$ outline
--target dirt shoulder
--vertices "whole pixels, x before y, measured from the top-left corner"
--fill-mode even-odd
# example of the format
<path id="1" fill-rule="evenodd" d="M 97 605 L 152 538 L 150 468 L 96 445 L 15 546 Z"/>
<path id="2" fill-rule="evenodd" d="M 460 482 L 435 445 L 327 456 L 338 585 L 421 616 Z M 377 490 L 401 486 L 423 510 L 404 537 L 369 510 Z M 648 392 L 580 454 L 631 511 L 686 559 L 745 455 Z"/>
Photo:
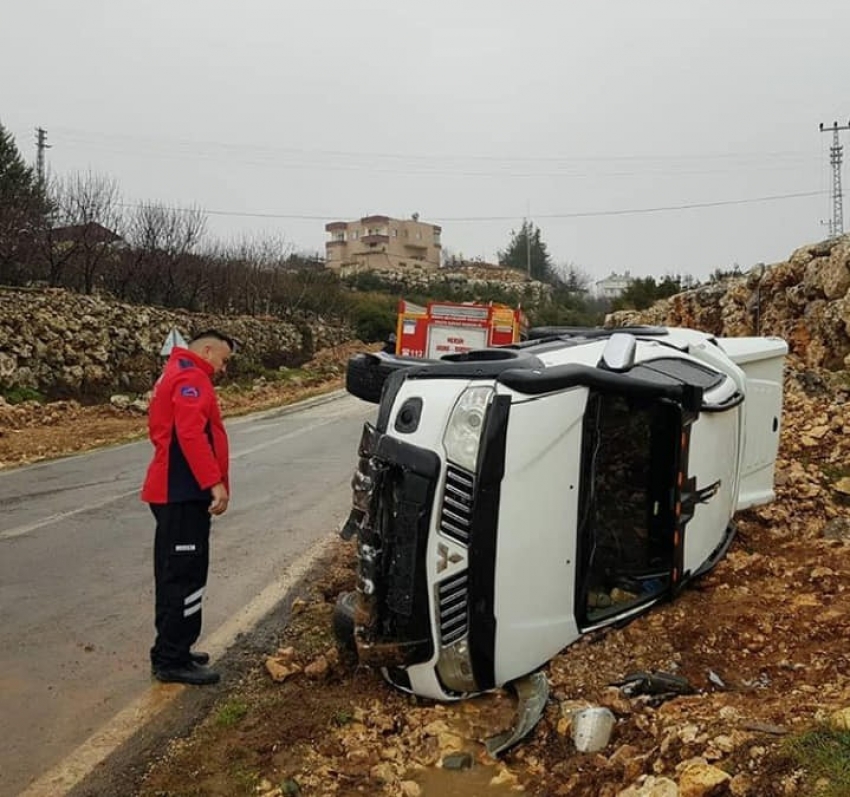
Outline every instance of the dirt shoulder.
<path id="1" fill-rule="evenodd" d="M 136 759 L 133 782 L 122 792 L 161 797 L 189 795 L 465 795 L 517 793 L 603 797 L 673 794 L 755 797 L 850 794 L 850 782 L 823 766 L 823 751 L 850 757 L 850 731 L 817 736 L 831 715 L 850 708 L 850 557 L 850 404 L 847 390 L 828 375 L 806 371 L 793 362 L 787 380 L 776 502 L 738 515 L 738 536 L 725 560 L 677 599 L 624 627 L 587 637 L 559 654 L 545 668 L 553 696 L 532 736 L 496 762 L 487 757 L 481 740 L 509 724 L 514 700 L 503 690 L 461 703 L 442 705 L 406 696 L 335 649 L 330 619 L 337 594 L 354 586 L 353 546 L 341 541 L 303 586 L 302 598 L 267 627 L 262 639 L 243 640 L 230 655 L 242 655 L 243 668 L 200 707 L 198 725 L 171 729 L 177 738 L 150 750 L 144 766 Z M 568 715 L 577 700 L 610 707 L 618 720 L 610 746 L 600 754 L 578 754 L 571 743 Z M 688 679 L 695 694 L 668 698 L 627 697 L 613 684 L 630 671 L 670 671 Z M 459 772 L 442 766 L 449 754 L 467 751 L 474 766 Z"/>

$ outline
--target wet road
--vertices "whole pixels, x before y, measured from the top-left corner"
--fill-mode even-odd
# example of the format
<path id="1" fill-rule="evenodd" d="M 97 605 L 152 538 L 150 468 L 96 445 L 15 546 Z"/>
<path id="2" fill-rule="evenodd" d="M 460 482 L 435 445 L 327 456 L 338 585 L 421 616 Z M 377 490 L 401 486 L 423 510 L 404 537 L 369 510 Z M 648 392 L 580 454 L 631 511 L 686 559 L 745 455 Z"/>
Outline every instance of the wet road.
<path id="1" fill-rule="evenodd" d="M 152 516 L 137 496 L 151 447 L 145 441 L 0 474 L 0 796 L 14 795 L 72 751 L 95 730 L 150 687 L 148 652 L 152 639 Z M 299 555 L 338 526 L 347 514 L 350 499 L 349 484 L 362 422 L 374 414 L 373 407 L 341 393 L 315 404 L 233 420 L 227 424 L 231 439 L 233 498 L 228 514 L 213 520 L 210 586 L 204 605 L 204 636 L 213 632 L 273 582 Z"/>

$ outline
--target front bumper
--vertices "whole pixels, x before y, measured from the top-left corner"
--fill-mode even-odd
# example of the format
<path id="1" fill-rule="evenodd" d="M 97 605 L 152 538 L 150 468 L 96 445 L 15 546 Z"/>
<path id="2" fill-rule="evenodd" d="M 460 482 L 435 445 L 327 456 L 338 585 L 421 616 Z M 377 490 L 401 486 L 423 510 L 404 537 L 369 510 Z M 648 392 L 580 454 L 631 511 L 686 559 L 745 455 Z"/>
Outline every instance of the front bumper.
<path id="1" fill-rule="evenodd" d="M 352 481 L 354 507 L 348 531 L 356 531 L 358 538 L 358 606 L 355 615 L 355 637 L 359 658 L 363 663 L 388 668 L 402 668 L 431 661 L 435 654 L 430 612 L 429 589 L 425 565 L 430 524 L 441 467 L 438 454 L 382 434 L 368 422 L 364 428 L 359 448 L 360 462 Z"/>

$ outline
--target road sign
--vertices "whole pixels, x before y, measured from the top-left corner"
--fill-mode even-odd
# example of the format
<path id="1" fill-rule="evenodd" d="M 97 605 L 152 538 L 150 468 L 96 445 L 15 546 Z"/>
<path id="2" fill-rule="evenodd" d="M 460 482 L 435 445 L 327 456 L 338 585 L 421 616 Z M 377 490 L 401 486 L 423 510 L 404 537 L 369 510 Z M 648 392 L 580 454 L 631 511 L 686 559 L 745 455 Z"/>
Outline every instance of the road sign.
<path id="1" fill-rule="evenodd" d="M 185 348 L 187 344 L 183 336 L 176 328 L 172 328 L 165 340 L 160 351 L 161 356 L 166 357 L 170 356 L 171 351 L 175 346 Z"/>

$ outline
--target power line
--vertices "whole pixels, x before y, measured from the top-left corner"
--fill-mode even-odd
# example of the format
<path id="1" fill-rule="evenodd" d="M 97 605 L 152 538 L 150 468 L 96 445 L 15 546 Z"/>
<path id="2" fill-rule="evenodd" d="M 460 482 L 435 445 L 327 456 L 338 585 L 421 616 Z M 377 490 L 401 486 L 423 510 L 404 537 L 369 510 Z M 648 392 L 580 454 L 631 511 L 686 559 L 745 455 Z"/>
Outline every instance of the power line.
<path id="1" fill-rule="evenodd" d="M 824 191 L 811 191 L 758 197 L 640 208 L 625 208 L 610 210 L 582 211 L 542 214 L 535 214 L 535 218 L 551 220 L 646 214 L 770 202 L 819 196 L 823 196 Z M 209 216 L 218 216 L 327 222 L 335 220 L 341 216 L 276 213 L 270 212 L 250 212 L 202 209 L 200 211 Z M 494 216 L 439 217 L 438 221 L 455 223 L 516 221 L 517 215 Z M 164 209 L 176 212 L 197 212 L 197 208 L 164 207 Z M 144 204 L 121 203 L 122 208 L 144 208 L 150 206 Z"/>
<path id="2" fill-rule="evenodd" d="M 800 163 L 736 165 L 724 168 L 689 169 L 675 168 L 650 168 L 643 170 L 599 171 L 577 171 L 570 169 L 561 169 L 544 171 L 486 170 L 481 169 L 455 168 L 445 165 L 427 167 L 407 166 L 386 166 L 367 163 L 340 163 L 302 160 L 286 162 L 272 158 L 258 160 L 244 155 L 235 155 L 230 161 L 237 160 L 244 165 L 261 167 L 265 170 L 272 169 L 309 171 L 352 172 L 429 177 L 513 178 L 578 179 L 589 179 L 639 177 L 683 177 L 732 174 L 740 175 L 742 171 L 767 171 L 773 174 L 782 171 L 809 169 L 809 165 Z M 107 151 L 119 154 L 158 159 L 166 158 L 177 159 L 184 162 L 188 159 L 221 163 L 221 157 L 200 152 L 172 153 L 136 153 L 121 149 L 99 146 L 98 153 Z"/>
<path id="3" fill-rule="evenodd" d="M 402 161 L 421 164 L 455 164 L 459 162 L 483 162 L 507 165 L 524 163 L 559 165 L 618 161 L 640 163 L 674 164 L 681 161 L 755 160 L 775 169 L 778 160 L 808 162 L 814 160 L 810 154 L 800 151 L 706 153 L 693 155 L 646 155 L 634 154 L 603 156 L 498 156 L 477 154 L 445 155 L 425 155 L 410 153 L 375 152 L 227 143 L 227 142 L 160 138 L 79 130 L 74 128 L 59 128 L 68 131 L 71 142 L 84 143 L 95 140 L 101 148 L 104 140 L 135 146 L 138 153 L 140 144 L 150 152 L 150 145 L 176 147 L 181 150 L 180 157 L 190 154 L 198 155 L 203 147 L 230 151 L 237 155 L 253 153 L 266 160 L 284 155 L 317 158 L 372 159 L 383 161 Z M 528 176 L 538 176 L 535 172 Z M 493 172 L 480 172 L 485 175 Z M 539 176 L 548 176 L 545 172 Z M 162 155 L 161 151 L 154 154 Z"/>

